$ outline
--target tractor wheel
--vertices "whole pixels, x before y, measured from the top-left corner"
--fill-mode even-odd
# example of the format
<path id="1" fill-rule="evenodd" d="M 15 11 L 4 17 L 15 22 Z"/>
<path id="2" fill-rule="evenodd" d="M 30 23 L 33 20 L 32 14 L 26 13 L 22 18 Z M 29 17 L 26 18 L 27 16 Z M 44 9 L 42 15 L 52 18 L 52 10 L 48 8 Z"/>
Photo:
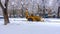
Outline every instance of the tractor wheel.
<path id="1" fill-rule="evenodd" d="M 32 18 L 28 18 L 28 21 L 33 21 L 33 19 Z"/>

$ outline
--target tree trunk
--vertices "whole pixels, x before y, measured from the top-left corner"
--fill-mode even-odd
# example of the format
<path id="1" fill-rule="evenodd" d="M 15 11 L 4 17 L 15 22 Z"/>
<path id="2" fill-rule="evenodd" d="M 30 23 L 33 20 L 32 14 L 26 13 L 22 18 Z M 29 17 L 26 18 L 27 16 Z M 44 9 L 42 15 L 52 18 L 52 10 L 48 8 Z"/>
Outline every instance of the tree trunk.
<path id="1" fill-rule="evenodd" d="M 5 22 L 4 25 L 8 25 L 6 24 L 9 23 L 8 12 L 7 14 L 7 9 L 6 8 L 4 9 L 3 10 L 4 22 Z"/>
<path id="2" fill-rule="evenodd" d="M 0 5 L 2 9 L 4 18 L 4 25 L 8 25 L 6 24 L 9 23 L 8 15 L 7 11 L 8 7 L 7 9 L 8 5 L 8 1 L 10 0 L 5 0 L 5 5 L 4 3 L 5 7 L 3 6 L 1 0 L 0 1 Z"/>
<path id="3" fill-rule="evenodd" d="M 60 11 L 60 7 L 58 7 L 58 10 L 57 17 L 60 18 L 60 14 L 59 16 Z"/>

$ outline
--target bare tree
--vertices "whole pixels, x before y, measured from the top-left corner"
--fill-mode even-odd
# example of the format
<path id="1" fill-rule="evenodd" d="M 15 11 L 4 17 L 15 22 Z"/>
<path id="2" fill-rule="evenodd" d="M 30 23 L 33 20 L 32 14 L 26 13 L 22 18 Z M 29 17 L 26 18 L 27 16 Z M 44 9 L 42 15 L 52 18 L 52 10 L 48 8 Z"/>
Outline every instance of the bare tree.
<path id="1" fill-rule="evenodd" d="M 57 17 L 60 18 L 60 7 L 58 7 L 58 10 Z"/>
<path id="2" fill-rule="evenodd" d="M 0 0 L 0 6 L 1 6 L 3 13 L 3 16 L 4 16 L 4 22 L 5 22 L 4 25 L 7 25 L 7 23 L 9 23 L 8 13 L 7 13 L 7 10 L 8 8 L 7 8 L 8 7 L 8 2 L 9 2 L 9 0 L 5 0 L 4 6 L 3 5 L 2 3 L 1 0 Z M 5 7 L 4 7 L 5 6 Z"/>

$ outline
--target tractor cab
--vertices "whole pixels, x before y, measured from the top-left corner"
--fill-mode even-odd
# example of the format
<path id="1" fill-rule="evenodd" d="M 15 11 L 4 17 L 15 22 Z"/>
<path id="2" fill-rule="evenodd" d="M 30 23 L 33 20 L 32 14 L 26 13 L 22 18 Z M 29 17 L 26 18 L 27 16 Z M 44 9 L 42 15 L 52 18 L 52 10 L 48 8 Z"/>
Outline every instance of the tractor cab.
<path id="1" fill-rule="evenodd" d="M 43 18 L 39 16 L 34 16 L 32 12 L 30 16 L 28 13 L 28 9 L 26 9 L 25 16 L 28 21 L 45 21 L 41 19 Z"/>

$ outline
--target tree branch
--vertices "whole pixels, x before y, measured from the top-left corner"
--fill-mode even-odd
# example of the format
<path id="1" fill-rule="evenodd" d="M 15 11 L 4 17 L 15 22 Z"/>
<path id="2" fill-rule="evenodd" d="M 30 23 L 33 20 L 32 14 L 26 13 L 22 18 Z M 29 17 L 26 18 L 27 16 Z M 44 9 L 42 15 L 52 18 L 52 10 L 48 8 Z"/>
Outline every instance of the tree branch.
<path id="1" fill-rule="evenodd" d="M 9 0 L 5 0 L 5 6 L 7 10 Z"/>
<path id="2" fill-rule="evenodd" d="M 1 0 L 0 1 L 0 5 L 2 9 L 4 9 L 4 5 L 3 7 Z"/>

